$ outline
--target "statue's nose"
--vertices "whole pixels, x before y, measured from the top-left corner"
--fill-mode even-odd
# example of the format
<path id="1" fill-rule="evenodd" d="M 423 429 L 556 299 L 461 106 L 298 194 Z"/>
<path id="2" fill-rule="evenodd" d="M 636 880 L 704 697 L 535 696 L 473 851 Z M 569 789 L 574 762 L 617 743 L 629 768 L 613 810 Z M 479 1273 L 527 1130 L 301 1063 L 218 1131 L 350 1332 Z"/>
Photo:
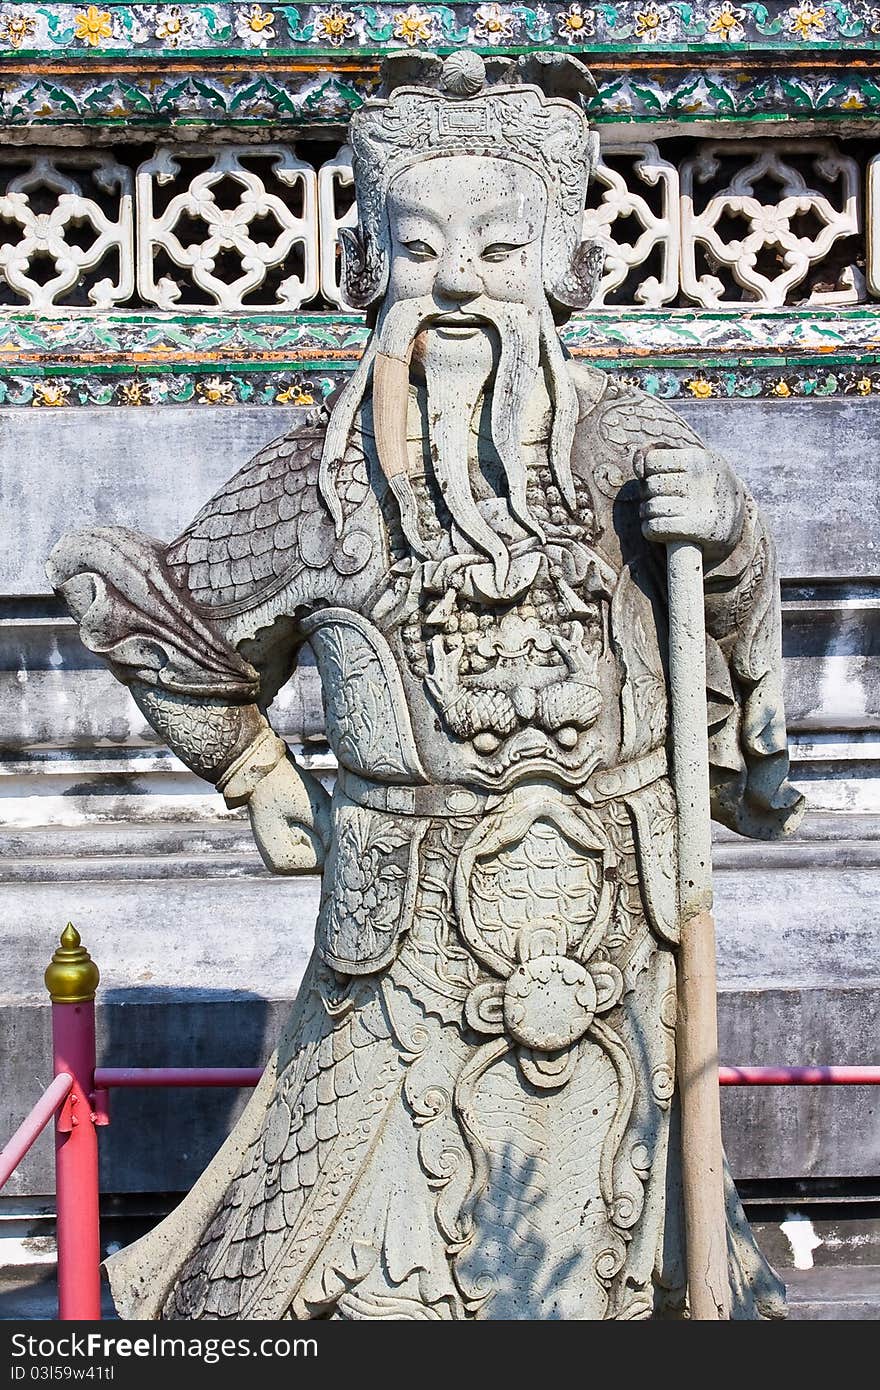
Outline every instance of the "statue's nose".
<path id="1" fill-rule="evenodd" d="M 482 285 L 475 271 L 472 260 L 459 253 L 452 253 L 442 258 L 436 274 L 434 286 L 435 295 L 459 304 L 467 302 L 479 296 L 482 290 Z"/>

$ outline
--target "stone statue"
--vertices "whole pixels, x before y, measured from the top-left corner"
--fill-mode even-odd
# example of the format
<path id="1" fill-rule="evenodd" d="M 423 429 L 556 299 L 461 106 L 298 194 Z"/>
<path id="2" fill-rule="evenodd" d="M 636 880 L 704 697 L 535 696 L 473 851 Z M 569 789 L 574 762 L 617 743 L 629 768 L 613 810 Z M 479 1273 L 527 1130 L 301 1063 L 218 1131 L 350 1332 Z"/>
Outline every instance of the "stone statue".
<path id="1" fill-rule="evenodd" d="M 777 837 L 797 823 L 801 800 L 790 784 L 780 680 L 780 619 L 772 543 L 754 503 L 730 467 L 664 404 L 565 356 L 556 325 L 589 301 L 601 260 L 579 231 L 596 138 L 573 99 L 583 68 L 463 54 L 390 65 L 385 98 L 368 101 L 351 122 L 360 223 L 344 247 L 347 298 L 367 311 L 374 331 L 358 368 L 337 398 L 250 461 L 170 545 L 115 527 L 64 538 L 48 564 L 90 650 L 100 652 L 174 753 L 248 814 L 264 862 L 281 875 L 324 871 L 315 952 L 279 1046 L 239 1124 L 186 1200 L 158 1229 L 108 1263 L 117 1304 L 124 1316 L 158 1318 L 637 1319 L 685 1316 L 675 1051 L 677 933 L 675 803 L 669 776 L 664 542 L 692 539 L 704 552 L 708 711 L 714 818 L 748 836 Z M 306 641 L 317 658 L 338 778 L 332 798 L 292 757 L 265 715 Z M 785 1292 L 757 1249 L 730 1179 L 726 1182 L 732 1316 L 781 1317 Z"/>

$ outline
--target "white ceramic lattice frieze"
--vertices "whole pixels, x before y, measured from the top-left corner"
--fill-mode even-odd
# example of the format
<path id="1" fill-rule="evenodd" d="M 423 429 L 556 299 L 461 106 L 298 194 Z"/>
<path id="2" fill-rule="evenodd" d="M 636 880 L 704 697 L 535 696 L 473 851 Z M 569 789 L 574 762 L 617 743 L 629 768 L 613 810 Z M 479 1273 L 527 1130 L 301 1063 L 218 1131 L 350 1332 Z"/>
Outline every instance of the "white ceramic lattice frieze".
<path id="1" fill-rule="evenodd" d="M 228 311 L 257 307 L 296 309 L 318 294 L 319 280 L 317 177 L 313 166 L 298 159 L 288 145 L 266 145 L 250 147 L 224 147 L 213 153 L 200 146 L 162 147 L 137 172 L 138 238 L 138 281 L 141 298 L 164 309 L 200 307 L 207 300 Z"/>
<path id="2" fill-rule="evenodd" d="M 749 303 L 770 307 L 799 302 L 830 304 L 856 302 L 863 294 L 860 274 L 854 266 L 836 264 L 835 243 L 860 232 L 859 164 L 826 141 L 771 141 L 712 143 L 681 164 L 681 286 L 686 295 L 706 308 L 734 306 L 743 302 L 734 287 L 741 286 Z"/>
<path id="3" fill-rule="evenodd" d="M 5 300 L 41 311 L 68 304 L 89 304 L 104 310 L 127 300 L 134 291 L 133 179 L 130 171 L 117 163 L 110 154 L 45 150 L 5 150 L 0 161 L 0 232 L 0 279 L 5 282 Z"/>
<path id="4" fill-rule="evenodd" d="M 601 243 L 605 252 L 604 271 L 592 307 L 606 305 L 609 296 L 630 281 L 625 300 L 656 309 L 676 298 L 678 292 L 679 232 L 679 185 L 677 169 L 661 156 L 655 143 L 630 144 L 603 142 L 591 189 L 590 203 L 584 215 L 584 239 Z M 656 260 L 659 272 L 634 281 L 633 272 L 650 260 Z M 648 186 L 658 190 L 653 206 L 644 195 Z M 628 240 L 625 226 L 632 219 L 635 227 Z"/>
<path id="5" fill-rule="evenodd" d="M 318 172 L 318 193 L 320 240 L 320 284 L 322 297 L 341 308 L 348 308 L 341 291 L 340 276 L 339 232 L 341 228 L 354 228 L 357 223 L 357 208 L 354 198 L 353 186 L 352 151 L 347 145 L 340 148 L 334 156 L 322 164 Z"/>

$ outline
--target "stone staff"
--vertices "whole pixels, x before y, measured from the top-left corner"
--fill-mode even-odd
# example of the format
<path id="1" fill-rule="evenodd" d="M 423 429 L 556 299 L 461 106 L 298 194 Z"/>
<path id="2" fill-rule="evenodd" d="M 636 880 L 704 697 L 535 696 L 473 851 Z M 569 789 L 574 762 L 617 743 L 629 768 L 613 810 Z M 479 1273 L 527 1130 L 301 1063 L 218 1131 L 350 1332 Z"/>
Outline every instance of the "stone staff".
<path id="1" fill-rule="evenodd" d="M 712 881 L 708 735 L 706 711 L 705 624 L 702 551 L 696 543 L 678 541 L 667 544 L 669 649 L 673 753 L 672 760 L 678 824 L 678 888 L 681 934 L 678 963 L 677 1069 L 681 1108 L 681 1153 L 687 1277 L 690 1317 L 696 1320 L 728 1320 L 730 1297 L 728 1272 L 718 1069 L 715 930 L 712 912 Z"/>

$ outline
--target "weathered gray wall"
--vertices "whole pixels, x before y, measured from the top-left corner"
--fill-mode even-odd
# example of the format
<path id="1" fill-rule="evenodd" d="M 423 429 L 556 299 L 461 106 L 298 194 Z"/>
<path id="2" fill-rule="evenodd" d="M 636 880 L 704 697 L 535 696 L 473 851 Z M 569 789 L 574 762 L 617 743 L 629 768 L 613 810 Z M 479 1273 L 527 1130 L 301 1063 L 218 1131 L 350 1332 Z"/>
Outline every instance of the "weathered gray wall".
<path id="1" fill-rule="evenodd" d="M 72 917 L 102 969 L 101 1057 L 115 1064 L 255 1063 L 266 1054 L 286 1004 L 293 996 L 311 943 L 317 883 L 273 880 L 262 869 L 242 820 L 162 749 L 123 690 L 82 647 L 48 590 L 42 569 L 47 551 L 63 529 L 92 521 L 121 522 L 169 538 L 254 449 L 290 425 L 295 410 L 169 407 L 156 410 L 0 411 L 0 503 L 5 543 L 0 550 L 0 911 L 7 940 L 0 1007 L 0 1038 L 6 1079 L 0 1104 L 0 1135 L 21 1118 L 49 1073 L 48 1012 L 40 977 L 61 927 Z M 874 456 L 880 409 L 873 401 L 691 402 L 682 412 L 738 466 L 774 523 L 784 584 L 786 692 L 797 779 L 812 807 L 797 842 L 770 846 L 720 836 L 716 855 L 722 1050 L 726 1062 L 877 1062 L 880 962 L 880 493 Z M 725 1094 L 726 1138 L 739 1177 L 843 1176 L 880 1173 L 880 1129 L 875 1092 L 856 1089 Z M 113 1125 L 102 1141 L 106 1191 L 172 1190 L 187 1186 L 224 1133 L 238 1102 L 223 1093 L 194 1096 L 118 1097 Z M 275 722 L 317 767 L 333 773 L 321 739 L 320 699 L 314 669 L 306 664 L 276 703 Z M 50 1150 L 44 1142 L 21 1167 L 11 1191 L 37 1193 L 51 1190 Z"/>

